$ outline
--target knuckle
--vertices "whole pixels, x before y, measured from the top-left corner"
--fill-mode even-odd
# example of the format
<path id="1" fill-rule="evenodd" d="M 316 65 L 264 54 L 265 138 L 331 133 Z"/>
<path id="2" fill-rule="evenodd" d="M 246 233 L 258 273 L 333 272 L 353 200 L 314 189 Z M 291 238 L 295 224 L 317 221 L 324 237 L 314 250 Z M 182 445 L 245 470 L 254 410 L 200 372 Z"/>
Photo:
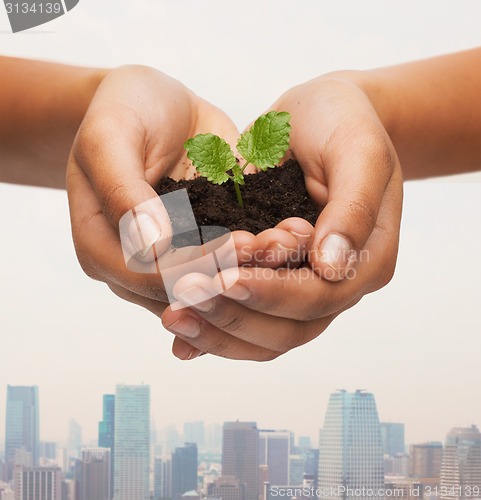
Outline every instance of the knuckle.
<path id="1" fill-rule="evenodd" d="M 350 227 L 359 227 L 364 228 L 369 231 L 374 228 L 377 218 L 377 208 L 368 200 L 366 195 L 358 195 L 355 199 L 351 200 L 347 208 L 347 212 L 348 222 L 353 225 Z"/>
<path id="2" fill-rule="evenodd" d="M 73 152 L 76 159 L 80 164 L 88 163 L 88 158 L 92 156 L 92 154 L 98 154 L 104 142 L 104 138 L 113 132 L 116 129 L 114 121 L 110 116 L 105 114 L 100 116 L 96 115 L 85 118 L 81 125 L 73 148 Z"/>
<path id="3" fill-rule="evenodd" d="M 102 201 L 102 210 L 106 217 L 112 222 L 117 222 L 122 216 L 128 205 L 129 195 L 130 189 L 123 181 L 117 181 L 108 186 L 108 187 Z"/>
<path id="4" fill-rule="evenodd" d="M 228 357 L 228 352 L 230 347 L 229 338 L 225 335 L 221 335 L 223 336 L 218 337 L 205 345 L 201 349 L 203 352 L 215 355 L 221 357 Z"/>
<path id="5" fill-rule="evenodd" d="M 216 326 L 220 329 L 226 332 L 233 333 L 245 330 L 246 322 L 244 317 L 240 315 L 230 315 L 228 316 L 219 318 L 216 322 Z"/>

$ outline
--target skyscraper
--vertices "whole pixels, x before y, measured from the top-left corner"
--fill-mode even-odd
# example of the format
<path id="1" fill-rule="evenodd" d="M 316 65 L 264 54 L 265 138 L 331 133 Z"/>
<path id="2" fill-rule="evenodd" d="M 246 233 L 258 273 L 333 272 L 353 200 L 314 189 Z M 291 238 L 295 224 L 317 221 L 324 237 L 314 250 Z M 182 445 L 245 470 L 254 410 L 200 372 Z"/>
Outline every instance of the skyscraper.
<path id="1" fill-rule="evenodd" d="M 431 478 L 430 484 L 437 484 L 440 474 L 443 447 L 441 442 L 428 442 L 424 443 L 414 444 L 410 446 L 410 450 L 408 464 L 408 472 L 411 477 L 420 478 Z"/>
<path id="2" fill-rule="evenodd" d="M 15 500 L 62 500 L 62 476 L 61 469 L 57 467 L 42 467 L 28 468 L 21 466 L 16 466 L 14 473 L 14 484 Z"/>
<path id="3" fill-rule="evenodd" d="M 188 422 L 184 423 L 184 441 L 190 443 L 196 443 L 199 450 L 203 450 L 205 446 L 205 425 L 203 421 L 196 421 L 194 422 Z"/>
<path id="4" fill-rule="evenodd" d="M 289 479 L 289 457 L 291 453 L 290 444 L 291 433 L 287 431 L 259 430 L 259 465 L 265 465 L 268 467 L 267 472 L 268 481 L 272 486 L 281 485 L 286 485 L 290 484 Z"/>
<path id="5" fill-rule="evenodd" d="M 252 422 L 225 422 L 223 429 L 222 475 L 234 477 L 244 484 L 245 500 L 258 500 L 258 431 L 256 423 Z"/>
<path id="6" fill-rule="evenodd" d="M 79 457 L 82 444 L 82 429 L 79 423 L 74 419 L 70 419 L 69 424 L 68 447 L 69 454 L 75 458 Z"/>
<path id="7" fill-rule="evenodd" d="M 355 492 L 363 488 L 369 492 L 369 496 L 376 497 L 378 490 L 384 486 L 383 459 L 383 453 L 381 432 L 375 400 L 373 394 L 360 390 L 350 393 L 342 390 L 331 394 L 325 418 L 321 436 L 319 466 L 319 487 L 337 493 L 331 496 L 326 496 L 323 500 L 337 500 L 341 497 L 348 498 L 356 496 Z"/>
<path id="8" fill-rule="evenodd" d="M 99 422 L 98 431 L 98 446 L 101 448 L 109 448 L 111 451 L 110 456 L 111 478 L 111 498 L 114 490 L 114 443 L 115 421 L 115 395 L 111 394 L 103 395 L 103 419 Z"/>
<path id="9" fill-rule="evenodd" d="M 111 500 L 111 495 L 110 487 L 111 483 L 110 478 L 111 473 L 110 462 L 110 449 L 106 448 L 82 449 L 81 458 L 76 461 L 75 472 L 76 493 L 75 500 Z"/>
<path id="10" fill-rule="evenodd" d="M 137 386 L 117 385 L 115 400 L 115 429 L 114 440 L 115 444 L 114 457 L 114 500 L 149 500 L 150 494 L 150 483 L 149 479 L 150 469 L 150 387 L 146 385 Z"/>
<path id="11" fill-rule="evenodd" d="M 172 455 L 172 498 L 175 500 L 179 499 L 184 493 L 197 490 L 198 456 L 197 444 L 193 443 L 186 443 L 183 447 L 176 448 Z"/>
<path id="12" fill-rule="evenodd" d="M 380 422 L 383 445 L 384 454 L 392 456 L 405 453 L 404 434 L 404 424 L 402 423 Z"/>
<path id="13" fill-rule="evenodd" d="M 244 483 L 240 483 L 240 481 L 231 476 L 222 476 L 214 482 L 208 485 L 207 499 L 238 500 L 245 500 Z"/>
<path id="14" fill-rule="evenodd" d="M 303 484 L 304 475 L 305 467 L 305 459 L 302 455 L 297 454 L 293 455 L 290 455 L 289 460 L 289 480 L 288 484 L 292 486 L 298 486 Z"/>
<path id="15" fill-rule="evenodd" d="M 442 457 L 441 476 L 440 482 L 441 500 L 461 500 L 470 499 L 474 497 L 481 497 L 481 434 L 476 426 L 472 425 L 471 427 L 465 428 L 453 428 L 447 435 Z"/>
<path id="16" fill-rule="evenodd" d="M 166 458 L 156 457 L 154 461 L 154 500 L 160 500 L 163 498 L 172 498 L 172 473 L 171 460 Z"/>
<path id="17" fill-rule="evenodd" d="M 31 454 L 31 461 L 34 466 L 38 465 L 40 448 L 39 439 L 39 406 L 38 387 L 7 386 L 6 423 L 6 432 L 5 439 L 7 470 L 7 476 L 9 480 L 12 478 L 15 461 L 15 455 L 19 450 Z"/>

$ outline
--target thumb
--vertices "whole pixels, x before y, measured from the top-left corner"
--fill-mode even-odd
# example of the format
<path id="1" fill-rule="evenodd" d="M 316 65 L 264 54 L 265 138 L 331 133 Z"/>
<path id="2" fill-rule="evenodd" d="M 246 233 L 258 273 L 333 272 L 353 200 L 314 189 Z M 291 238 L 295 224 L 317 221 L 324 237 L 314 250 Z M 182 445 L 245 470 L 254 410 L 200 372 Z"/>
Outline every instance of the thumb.
<path id="1" fill-rule="evenodd" d="M 171 244 L 172 228 L 168 213 L 162 201 L 150 184 L 146 180 L 144 163 L 145 147 L 142 134 L 137 130 L 129 130 L 129 127 L 115 122 L 115 119 L 107 118 L 95 123 L 95 126 L 82 126 L 73 151 L 74 160 L 89 178 L 100 208 L 115 230 L 119 232 L 125 259 L 134 257 L 142 261 L 152 261 L 156 257 L 155 253 L 162 252 Z"/>
<path id="2" fill-rule="evenodd" d="M 351 141 L 340 146 L 332 144 L 334 152 L 323 159 L 328 194 L 327 203 L 320 215 L 315 226 L 315 235 L 309 256 L 310 264 L 325 279 L 331 281 L 342 281 L 359 258 L 359 253 L 363 248 L 375 228 L 382 202 L 388 185 L 391 181 L 395 167 L 398 162 L 396 154 L 387 136 L 380 141 L 378 133 L 370 138 L 365 136 L 360 140 Z"/>

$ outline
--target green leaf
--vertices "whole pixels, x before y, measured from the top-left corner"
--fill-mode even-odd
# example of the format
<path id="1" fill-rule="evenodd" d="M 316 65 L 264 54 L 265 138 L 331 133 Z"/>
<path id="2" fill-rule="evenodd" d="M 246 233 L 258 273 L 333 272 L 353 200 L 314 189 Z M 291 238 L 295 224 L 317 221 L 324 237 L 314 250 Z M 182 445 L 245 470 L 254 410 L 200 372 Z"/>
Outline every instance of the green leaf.
<path id="1" fill-rule="evenodd" d="M 221 138 L 213 134 L 198 134 L 198 135 L 186 141 L 184 147 L 187 151 L 187 156 L 192 162 L 199 173 L 210 181 L 216 184 L 221 184 L 225 182 L 229 179 L 229 171 L 234 169 L 237 164 L 236 159 L 228 143 Z"/>
<path id="2" fill-rule="evenodd" d="M 289 146 L 290 130 L 290 114 L 286 112 L 278 112 L 272 111 L 258 118 L 250 129 L 242 134 L 237 144 L 237 148 L 247 162 L 254 165 L 262 170 L 266 170 L 277 165 L 286 153 Z"/>

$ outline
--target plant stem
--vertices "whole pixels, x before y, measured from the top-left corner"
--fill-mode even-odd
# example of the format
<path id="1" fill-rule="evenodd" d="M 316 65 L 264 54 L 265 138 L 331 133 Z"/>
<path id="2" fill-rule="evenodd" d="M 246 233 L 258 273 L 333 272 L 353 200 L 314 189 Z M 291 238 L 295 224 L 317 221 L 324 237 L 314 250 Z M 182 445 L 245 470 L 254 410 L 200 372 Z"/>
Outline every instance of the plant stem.
<path id="1" fill-rule="evenodd" d="M 238 182 L 234 180 L 234 185 L 238 203 L 241 208 L 243 208 L 243 201 L 240 189 Z"/>

